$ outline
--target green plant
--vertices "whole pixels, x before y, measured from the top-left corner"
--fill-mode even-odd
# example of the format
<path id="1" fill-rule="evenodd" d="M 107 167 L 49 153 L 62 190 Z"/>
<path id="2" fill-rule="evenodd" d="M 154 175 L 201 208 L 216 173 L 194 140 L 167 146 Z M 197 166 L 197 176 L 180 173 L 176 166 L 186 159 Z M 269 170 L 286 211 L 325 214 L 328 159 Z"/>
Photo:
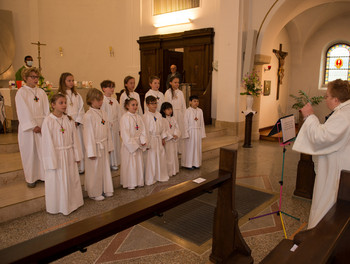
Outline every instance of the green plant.
<path id="1" fill-rule="evenodd" d="M 296 101 L 292 106 L 292 108 L 298 110 L 308 103 L 311 103 L 311 105 L 317 105 L 325 98 L 322 96 L 315 96 L 310 98 L 304 91 L 300 90 L 298 91 L 299 95 L 300 96 L 296 96 L 291 94 L 290 97 L 294 98 Z"/>
<path id="2" fill-rule="evenodd" d="M 248 95 L 259 96 L 262 90 L 261 88 L 261 84 L 257 72 L 254 71 L 248 74 L 248 72 L 243 79 L 243 85 L 245 86 L 246 92 L 243 92 L 239 94 L 241 95 Z"/>

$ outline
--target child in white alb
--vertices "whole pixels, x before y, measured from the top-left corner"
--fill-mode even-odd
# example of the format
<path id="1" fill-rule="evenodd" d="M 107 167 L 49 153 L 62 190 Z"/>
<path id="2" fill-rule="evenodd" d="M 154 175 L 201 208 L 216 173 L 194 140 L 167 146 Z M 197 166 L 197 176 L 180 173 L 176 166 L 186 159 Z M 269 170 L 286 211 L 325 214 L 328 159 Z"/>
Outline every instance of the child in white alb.
<path id="1" fill-rule="evenodd" d="M 82 158 L 82 153 L 78 136 L 74 120 L 65 114 L 67 106 L 67 100 L 65 95 L 60 92 L 52 96 L 51 101 L 52 112 L 44 121 L 42 127 L 42 144 L 43 164 L 45 171 L 45 192 L 46 212 L 53 214 L 62 213 L 66 216 L 84 204 L 81 185 L 77 164 Z"/>
<path id="2" fill-rule="evenodd" d="M 77 130 L 78 136 L 82 150 L 84 156 L 84 147 L 82 131 L 83 131 L 83 117 L 85 112 L 84 109 L 84 103 L 82 98 L 80 94 L 76 90 L 74 83 L 74 77 L 70 72 L 66 72 L 61 74 L 59 81 L 59 85 L 58 92 L 59 92 L 66 96 L 67 102 L 67 107 L 66 112 L 75 122 Z M 85 163 L 83 158 L 78 165 L 80 174 L 84 173 L 85 169 Z"/>
<path id="3" fill-rule="evenodd" d="M 144 122 L 149 139 L 149 143 L 147 145 L 147 149 L 145 153 L 145 185 L 152 185 L 157 181 L 164 182 L 169 180 L 167 168 L 166 158 L 164 146 L 165 144 L 165 139 L 167 136 L 162 117 L 160 113 L 156 111 L 157 107 L 157 99 L 153 96 L 148 96 L 146 99 L 146 105 L 149 111 L 145 113 L 143 117 Z"/>
<path id="4" fill-rule="evenodd" d="M 155 97 L 157 100 L 157 111 L 160 112 L 161 105 L 162 105 L 164 101 L 164 97 L 163 93 L 159 91 L 160 83 L 160 78 L 156 76 L 152 76 L 149 78 L 149 82 L 150 88 L 147 92 L 145 96 L 144 105 L 144 111 L 147 112 L 148 110 L 146 103 L 146 98 L 151 95 Z"/>
<path id="5" fill-rule="evenodd" d="M 37 181 L 45 179 L 45 175 L 42 162 L 41 141 L 42 141 L 41 134 L 41 128 L 43 120 L 50 112 L 48 98 L 44 90 L 37 87 L 39 76 L 40 78 L 40 73 L 39 69 L 33 67 L 31 68 L 27 68 L 22 71 L 22 76 L 26 83 L 26 85 L 19 89 L 15 97 L 16 106 L 19 123 L 18 130 L 18 141 L 23 168 L 25 178 L 28 187 L 32 188 L 36 186 Z"/>
<path id="6" fill-rule="evenodd" d="M 128 99 L 134 98 L 137 101 L 138 105 L 137 113 L 138 113 L 141 117 L 143 113 L 140 101 L 140 97 L 138 93 L 134 91 L 135 87 L 135 78 L 131 76 L 126 76 L 124 79 L 124 92 L 121 94 L 120 99 L 120 103 L 122 111 L 122 115 L 123 114 L 126 112 L 127 112 L 123 106 L 125 105 L 125 101 Z"/>
<path id="7" fill-rule="evenodd" d="M 114 93 L 115 83 L 109 80 L 104 80 L 106 81 L 101 82 L 101 88 L 104 93 L 104 98 L 103 103 L 101 109 L 106 112 L 107 116 L 107 120 L 109 121 L 111 133 L 114 149 L 110 154 L 110 164 L 112 170 L 117 170 L 120 163 L 120 135 L 119 124 L 121 116 L 121 110 L 119 104 L 116 99 L 112 97 L 113 93 Z"/>
<path id="8" fill-rule="evenodd" d="M 109 153 L 114 150 L 113 143 L 111 139 L 110 126 L 105 112 L 101 108 L 103 101 L 103 93 L 99 90 L 95 88 L 90 88 L 87 94 L 86 102 L 90 107 L 84 116 L 84 127 L 83 134 L 86 152 L 85 159 L 86 166 L 85 175 L 85 188 L 90 198 L 99 201 L 103 200 L 107 197 L 113 196 L 114 190 L 110 168 Z"/>
<path id="9" fill-rule="evenodd" d="M 144 173 L 143 150 L 144 152 L 146 147 L 147 141 L 147 135 L 144 123 L 141 116 L 137 114 L 138 103 L 136 99 L 132 98 L 126 100 L 124 106 L 126 113 L 122 117 L 120 123 L 120 128 L 122 141 L 121 150 L 121 163 L 120 182 L 123 188 L 133 189 L 144 186 Z"/>
<path id="10" fill-rule="evenodd" d="M 185 133 L 184 128 L 184 114 L 186 109 L 186 105 L 183 92 L 179 89 L 179 78 L 175 76 L 172 76 L 169 83 L 171 87 L 166 91 L 165 96 L 165 102 L 170 102 L 173 107 L 173 114 L 176 120 L 178 125 L 181 132 L 182 137 L 183 137 Z M 181 137 L 178 141 L 178 149 L 179 153 L 182 153 L 183 149 L 183 140 Z"/>
<path id="11" fill-rule="evenodd" d="M 172 106 L 169 102 L 164 102 L 161 107 L 161 111 L 160 112 L 163 118 L 163 122 L 166 129 L 167 136 L 165 144 L 166 159 L 167 163 L 168 174 L 170 177 L 175 175 L 179 172 L 179 168 L 178 149 L 177 142 L 181 134 L 175 118 L 173 116 L 173 111 Z"/>
<path id="12" fill-rule="evenodd" d="M 206 138 L 204 119 L 202 109 L 198 108 L 199 102 L 198 96 L 194 95 L 189 97 L 190 103 L 190 107 L 187 108 L 185 112 L 184 119 L 185 132 L 184 139 L 184 151 L 181 158 L 181 165 L 186 168 L 191 169 L 195 168 L 197 169 L 201 166 L 202 162 L 202 138 Z"/>

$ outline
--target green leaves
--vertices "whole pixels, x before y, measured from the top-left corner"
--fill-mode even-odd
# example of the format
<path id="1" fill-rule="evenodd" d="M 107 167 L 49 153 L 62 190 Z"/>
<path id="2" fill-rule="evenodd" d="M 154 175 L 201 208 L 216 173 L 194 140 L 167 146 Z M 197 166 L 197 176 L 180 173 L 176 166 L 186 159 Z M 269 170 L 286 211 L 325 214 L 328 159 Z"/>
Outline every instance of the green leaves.
<path id="1" fill-rule="evenodd" d="M 248 74 L 248 72 L 243 79 L 243 85 L 245 86 L 246 92 L 243 92 L 239 94 L 241 95 L 248 95 L 259 96 L 262 90 L 261 88 L 261 84 L 259 78 L 259 77 L 256 71 L 254 71 Z"/>
<path id="2" fill-rule="evenodd" d="M 296 96 L 291 94 L 290 97 L 294 98 L 296 101 L 292 106 L 292 108 L 298 110 L 300 109 L 309 102 L 312 105 L 317 105 L 321 102 L 323 101 L 324 97 L 322 96 L 315 96 L 310 98 L 304 91 L 300 90 L 298 91 L 299 95 L 300 96 Z"/>

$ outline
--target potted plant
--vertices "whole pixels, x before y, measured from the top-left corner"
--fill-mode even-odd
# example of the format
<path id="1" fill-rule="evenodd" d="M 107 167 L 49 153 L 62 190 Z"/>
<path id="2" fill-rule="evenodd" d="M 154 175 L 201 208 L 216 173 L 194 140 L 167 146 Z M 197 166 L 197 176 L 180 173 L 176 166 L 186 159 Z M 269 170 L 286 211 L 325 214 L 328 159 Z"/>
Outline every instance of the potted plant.
<path id="1" fill-rule="evenodd" d="M 243 79 L 243 85 L 246 91 L 245 92 L 241 92 L 240 95 L 247 95 L 247 111 L 252 111 L 253 97 L 254 96 L 258 97 L 262 91 L 260 82 L 259 77 L 256 71 L 252 71 L 254 72 L 248 73 L 246 74 Z"/>

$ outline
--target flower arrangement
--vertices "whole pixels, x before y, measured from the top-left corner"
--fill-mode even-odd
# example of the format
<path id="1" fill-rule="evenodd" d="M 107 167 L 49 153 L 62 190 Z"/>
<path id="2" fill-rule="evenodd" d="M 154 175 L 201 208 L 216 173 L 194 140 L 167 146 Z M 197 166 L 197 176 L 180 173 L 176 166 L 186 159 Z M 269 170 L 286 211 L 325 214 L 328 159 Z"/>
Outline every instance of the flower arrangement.
<path id="1" fill-rule="evenodd" d="M 248 95 L 259 96 L 262 90 L 261 88 L 261 84 L 259 78 L 259 77 L 256 71 L 252 71 L 254 72 L 248 73 L 246 74 L 243 79 L 243 85 L 245 86 L 246 92 L 243 92 L 239 94 L 241 95 Z"/>
<path id="2" fill-rule="evenodd" d="M 304 91 L 300 90 L 298 92 L 300 96 L 291 95 L 289 96 L 293 98 L 297 101 L 292 105 L 292 108 L 298 110 L 308 103 L 310 103 L 313 105 L 317 105 L 325 98 L 322 96 L 316 96 L 309 98 L 309 97 Z"/>
<path id="3" fill-rule="evenodd" d="M 49 81 L 45 81 L 44 77 L 41 75 L 39 78 L 38 87 L 44 90 L 48 96 L 49 102 L 51 98 L 54 93 L 52 90 L 52 85 Z"/>

